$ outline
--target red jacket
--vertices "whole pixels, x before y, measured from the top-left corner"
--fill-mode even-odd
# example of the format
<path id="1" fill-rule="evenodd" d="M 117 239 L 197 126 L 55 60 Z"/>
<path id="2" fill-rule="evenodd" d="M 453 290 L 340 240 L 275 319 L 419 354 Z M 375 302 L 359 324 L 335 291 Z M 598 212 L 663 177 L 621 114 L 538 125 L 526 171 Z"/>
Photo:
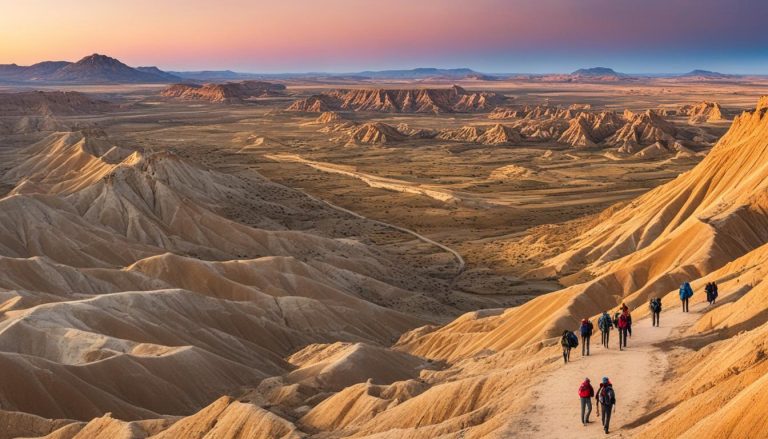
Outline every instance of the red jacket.
<path id="1" fill-rule="evenodd" d="M 589 381 L 587 380 L 580 385 L 578 392 L 579 393 L 579 397 L 584 398 L 590 398 L 594 396 L 594 390 Z"/>
<path id="2" fill-rule="evenodd" d="M 618 320 L 618 326 L 620 329 L 624 329 L 628 327 L 629 325 L 628 319 L 626 314 L 621 314 Z"/>

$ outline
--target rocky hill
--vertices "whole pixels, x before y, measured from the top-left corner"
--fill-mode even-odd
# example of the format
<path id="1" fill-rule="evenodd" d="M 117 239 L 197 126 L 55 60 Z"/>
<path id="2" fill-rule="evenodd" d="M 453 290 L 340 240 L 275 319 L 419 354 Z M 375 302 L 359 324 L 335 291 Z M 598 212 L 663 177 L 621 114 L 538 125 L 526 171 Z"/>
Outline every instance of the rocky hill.
<path id="1" fill-rule="evenodd" d="M 174 84 L 161 91 L 161 96 L 183 100 L 192 100 L 205 101 L 217 103 L 241 103 L 250 99 L 259 97 L 278 96 L 282 94 L 286 87 L 281 84 L 277 84 L 259 81 L 243 81 L 241 82 L 215 83 L 210 83 L 202 85 L 194 84 Z"/>
<path id="2" fill-rule="evenodd" d="M 339 110 L 397 113 L 440 113 L 489 111 L 505 101 L 506 97 L 497 93 L 485 92 L 470 92 L 458 86 L 445 89 L 344 89 L 334 90 L 299 100 L 289 106 L 288 111 L 316 112 L 335 111 Z"/>
<path id="3" fill-rule="evenodd" d="M 724 111 L 719 103 L 703 101 L 698 104 L 691 104 L 682 106 L 677 110 L 677 114 L 688 116 L 689 123 L 698 123 L 715 122 L 724 120 L 727 118 Z"/>
<path id="4" fill-rule="evenodd" d="M 522 142 L 521 134 L 509 127 L 500 124 L 496 124 L 490 127 L 484 126 L 468 126 L 453 130 L 443 130 L 436 135 L 438 139 L 487 145 L 507 145 Z"/>

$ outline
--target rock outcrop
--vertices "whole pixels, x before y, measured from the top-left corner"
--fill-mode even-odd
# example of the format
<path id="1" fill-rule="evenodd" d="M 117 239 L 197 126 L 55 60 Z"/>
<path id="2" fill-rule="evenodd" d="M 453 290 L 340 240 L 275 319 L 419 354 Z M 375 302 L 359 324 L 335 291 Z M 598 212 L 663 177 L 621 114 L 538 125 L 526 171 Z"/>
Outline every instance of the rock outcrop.
<path id="1" fill-rule="evenodd" d="M 254 98 L 260 97 L 277 96 L 282 94 L 286 87 L 281 84 L 277 84 L 259 81 L 245 81 L 241 82 L 217 83 L 210 83 L 202 85 L 194 84 L 174 84 L 165 89 L 161 92 L 161 96 L 183 100 L 192 100 L 205 101 L 217 103 L 241 103 Z"/>
<path id="2" fill-rule="evenodd" d="M 337 111 L 341 110 L 396 113 L 442 113 L 490 111 L 506 99 L 503 95 L 487 92 L 470 92 L 457 85 L 447 89 L 345 89 L 333 90 L 296 101 L 288 107 L 288 111 L 315 112 Z"/>
<path id="3" fill-rule="evenodd" d="M 700 123 L 721 121 L 725 119 L 724 111 L 718 103 L 704 101 L 698 104 L 681 106 L 677 111 L 677 114 L 688 116 L 689 123 Z"/>
<path id="4" fill-rule="evenodd" d="M 442 140 L 447 140 L 460 142 L 475 143 L 487 145 L 502 145 L 516 143 L 522 141 L 520 134 L 511 128 L 500 124 L 496 124 L 490 127 L 476 126 L 467 126 L 453 130 L 444 130 L 439 132 L 436 137 Z"/>

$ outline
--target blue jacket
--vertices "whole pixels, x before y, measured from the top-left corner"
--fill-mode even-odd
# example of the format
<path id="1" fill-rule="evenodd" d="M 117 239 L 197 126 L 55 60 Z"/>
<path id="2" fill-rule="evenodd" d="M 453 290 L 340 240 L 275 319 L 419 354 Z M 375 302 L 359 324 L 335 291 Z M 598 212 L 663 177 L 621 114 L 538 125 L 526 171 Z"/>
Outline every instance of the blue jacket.
<path id="1" fill-rule="evenodd" d="M 689 298 L 693 296 L 693 291 L 689 283 L 685 282 L 686 283 L 681 284 L 679 291 L 679 296 L 681 300 L 683 300 Z"/>

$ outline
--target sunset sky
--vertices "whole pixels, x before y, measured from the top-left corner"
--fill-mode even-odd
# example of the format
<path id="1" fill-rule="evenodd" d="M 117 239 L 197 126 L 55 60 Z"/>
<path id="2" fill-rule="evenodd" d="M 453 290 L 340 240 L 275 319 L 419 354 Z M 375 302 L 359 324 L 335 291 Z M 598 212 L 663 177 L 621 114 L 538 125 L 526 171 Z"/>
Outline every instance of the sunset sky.
<path id="1" fill-rule="evenodd" d="M 768 0 L 321 0 L 151 0 L 0 0 L 0 63 L 29 64 L 45 60 L 76 60 L 95 51 L 118 58 L 130 65 L 156 65 L 166 70 L 225 69 L 254 72 L 345 71 L 423 67 L 467 67 L 486 72 L 566 72 L 583 67 L 605 65 L 628 73 L 681 72 L 699 68 L 731 73 L 768 73 Z"/>

